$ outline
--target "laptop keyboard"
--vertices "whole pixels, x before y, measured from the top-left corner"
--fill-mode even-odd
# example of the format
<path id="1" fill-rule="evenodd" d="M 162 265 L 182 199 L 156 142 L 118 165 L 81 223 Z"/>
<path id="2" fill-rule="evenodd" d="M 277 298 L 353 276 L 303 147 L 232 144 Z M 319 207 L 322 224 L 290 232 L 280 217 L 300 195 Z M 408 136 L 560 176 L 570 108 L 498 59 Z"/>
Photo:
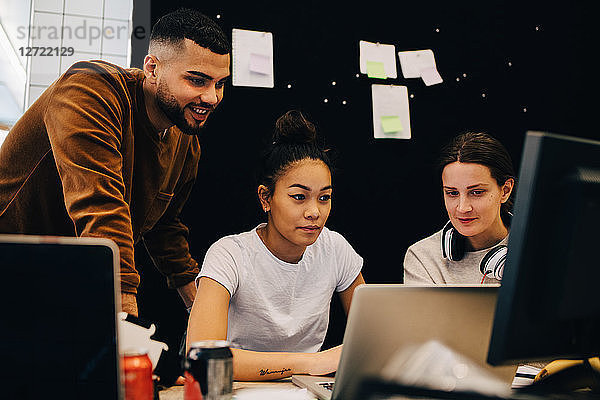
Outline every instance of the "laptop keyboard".
<path id="1" fill-rule="evenodd" d="M 318 384 L 324 388 L 329 391 L 332 391 L 334 383 L 335 382 L 319 382 Z"/>

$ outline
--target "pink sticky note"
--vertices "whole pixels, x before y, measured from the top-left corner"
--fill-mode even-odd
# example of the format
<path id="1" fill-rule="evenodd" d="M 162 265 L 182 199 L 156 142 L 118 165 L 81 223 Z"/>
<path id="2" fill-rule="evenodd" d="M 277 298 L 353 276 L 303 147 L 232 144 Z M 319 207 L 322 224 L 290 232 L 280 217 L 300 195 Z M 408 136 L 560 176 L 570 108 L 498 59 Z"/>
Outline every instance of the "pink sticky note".
<path id="1" fill-rule="evenodd" d="M 429 67 L 431 68 L 420 69 L 421 77 L 426 85 L 427 86 L 438 84 L 443 82 L 443 80 L 441 76 L 435 67 Z"/>
<path id="2" fill-rule="evenodd" d="M 271 66 L 270 57 L 260 54 L 251 53 L 250 58 L 249 67 L 250 71 L 262 74 L 267 75 L 271 73 Z"/>

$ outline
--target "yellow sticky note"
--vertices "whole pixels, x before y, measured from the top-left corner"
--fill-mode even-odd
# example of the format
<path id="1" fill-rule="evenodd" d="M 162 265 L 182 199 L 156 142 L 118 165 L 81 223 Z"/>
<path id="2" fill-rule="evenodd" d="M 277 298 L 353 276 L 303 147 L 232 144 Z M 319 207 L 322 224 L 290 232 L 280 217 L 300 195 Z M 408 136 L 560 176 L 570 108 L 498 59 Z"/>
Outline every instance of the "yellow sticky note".
<path id="1" fill-rule="evenodd" d="M 399 132 L 403 131 L 403 127 L 399 116 L 382 116 L 381 119 L 382 126 L 384 134 L 385 133 L 390 133 Z"/>
<path id="2" fill-rule="evenodd" d="M 386 75 L 383 62 L 367 61 L 367 73 L 368 77 L 372 78 L 387 79 L 387 75 Z"/>

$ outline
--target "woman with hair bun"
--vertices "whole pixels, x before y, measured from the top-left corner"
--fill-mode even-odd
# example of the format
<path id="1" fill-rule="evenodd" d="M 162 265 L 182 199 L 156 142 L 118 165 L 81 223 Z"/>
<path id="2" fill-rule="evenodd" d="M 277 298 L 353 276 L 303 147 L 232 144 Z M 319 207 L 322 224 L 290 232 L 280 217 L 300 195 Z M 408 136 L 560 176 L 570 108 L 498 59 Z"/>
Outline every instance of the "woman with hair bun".
<path id="1" fill-rule="evenodd" d="M 506 255 L 512 205 L 512 196 L 516 180 L 511 159 L 503 145 L 491 135 L 484 133 L 468 132 L 455 137 L 441 152 L 439 164 L 444 202 L 449 219 L 443 229 L 409 247 L 404 260 L 404 283 L 413 284 L 431 283 L 440 284 L 459 284 L 498 283 L 502 278 L 504 262 Z"/>
<path id="2" fill-rule="evenodd" d="M 336 371 L 342 347 L 321 351 L 328 325 L 330 300 L 334 292 L 338 292 L 344 309 L 348 313 L 354 289 L 364 281 L 361 272 L 363 260 L 340 234 L 324 227 L 331 209 L 332 193 L 331 162 L 326 151 L 318 144 L 315 126 L 298 111 L 289 111 L 278 119 L 272 142 L 263 154 L 257 195 L 268 220 L 249 232 L 224 237 L 213 244 L 207 252 L 200 272 L 196 280 L 197 291 L 188 326 L 188 344 L 206 339 L 227 339 L 232 345 L 235 380 L 271 380 L 298 374 L 324 375 Z"/>

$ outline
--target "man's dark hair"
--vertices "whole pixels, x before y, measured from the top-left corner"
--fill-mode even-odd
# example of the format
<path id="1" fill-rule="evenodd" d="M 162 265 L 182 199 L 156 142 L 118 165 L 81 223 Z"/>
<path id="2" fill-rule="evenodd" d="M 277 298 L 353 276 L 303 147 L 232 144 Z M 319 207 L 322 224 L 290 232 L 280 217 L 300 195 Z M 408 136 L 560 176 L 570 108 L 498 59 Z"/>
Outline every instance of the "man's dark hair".
<path id="1" fill-rule="evenodd" d="M 198 11 L 191 9 L 181 8 L 161 17 L 153 26 L 150 38 L 150 46 L 157 44 L 178 45 L 185 39 L 191 40 L 200 46 L 208 49 L 217 54 L 227 54 L 231 52 L 231 44 L 220 26 L 211 19 Z"/>

